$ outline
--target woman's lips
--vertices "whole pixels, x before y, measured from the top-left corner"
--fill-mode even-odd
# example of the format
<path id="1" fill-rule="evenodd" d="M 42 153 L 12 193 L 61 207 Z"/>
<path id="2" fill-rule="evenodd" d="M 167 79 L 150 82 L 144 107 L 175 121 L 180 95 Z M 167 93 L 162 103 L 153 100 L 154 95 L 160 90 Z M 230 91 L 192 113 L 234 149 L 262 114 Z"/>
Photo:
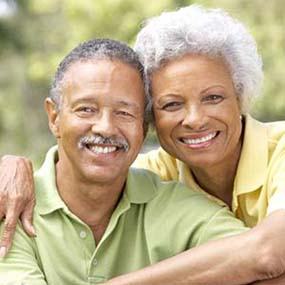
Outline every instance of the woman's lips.
<path id="1" fill-rule="evenodd" d="M 185 137 L 180 139 L 181 142 L 189 147 L 194 148 L 202 148 L 206 147 L 210 144 L 212 140 L 218 136 L 219 132 L 217 131 L 213 132 L 212 132 L 205 135 L 197 135 L 197 134 L 190 137 L 185 138 Z"/>

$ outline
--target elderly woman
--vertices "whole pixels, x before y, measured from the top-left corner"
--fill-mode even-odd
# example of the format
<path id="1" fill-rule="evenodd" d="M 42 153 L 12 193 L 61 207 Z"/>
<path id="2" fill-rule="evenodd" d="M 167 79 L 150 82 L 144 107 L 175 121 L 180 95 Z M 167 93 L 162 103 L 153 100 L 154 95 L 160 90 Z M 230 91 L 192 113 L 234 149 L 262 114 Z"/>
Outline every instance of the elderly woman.
<path id="1" fill-rule="evenodd" d="M 255 41 L 242 24 L 233 19 L 222 10 L 209 10 L 193 5 L 174 12 L 164 13 L 157 17 L 149 20 L 138 35 L 135 47 L 140 56 L 145 68 L 147 90 L 153 100 L 152 110 L 161 148 L 139 156 L 134 166 L 150 169 L 166 180 L 179 180 L 193 189 L 203 192 L 218 203 L 228 205 L 237 217 L 241 219 L 249 226 L 254 226 L 272 211 L 285 207 L 285 122 L 265 124 L 256 121 L 248 114 L 249 104 L 253 97 L 259 95 L 263 79 L 262 62 L 257 50 Z M 9 204 L 5 200 L 11 196 L 4 194 L 17 192 L 11 186 L 20 189 L 23 182 L 30 183 L 31 172 L 26 170 L 26 177 L 12 174 L 17 166 L 18 172 L 28 165 L 23 159 L 7 159 L 2 162 L 2 169 L 7 173 L 2 183 L 9 186 L 9 191 L 2 191 L 2 207 Z M 22 194 L 30 197 L 26 199 L 30 204 L 24 212 L 23 222 L 27 231 L 32 234 L 33 230 L 28 222 L 33 204 L 33 195 Z M 14 207 L 9 207 L 5 213 L 19 212 L 25 204 L 21 200 L 9 199 Z M 26 187 L 24 193 L 31 193 L 31 187 Z M 14 166 L 10 166 L 4 162 L 13 162 Z M 8 228 L 7 236 L 11 235 Z"/>
<path id="2" fill-rule="evenodd" d="M 165 180 L 179 180 L 193 189 L 204 192 L 219 203 L 226 203 L 238 218 L 242 219 L 248 226 L 254 226 L 273 210 L 285 207 L 285 122 L 263 123 L 254 120 L 248 113 L 250 101 L 260 93 L 263 76 L 261 59 L 258 53 L 255 41 L 242 24 L 233 19 L 221 10 L 206 10 L 196 6 L 191 6 L 175 12 L 165 13 L 148 21 L 138 35 L 135 47 L 143 62 L 147 76 L 147 85 L 152 96 L 155 125 L 162 149 L 140 156 L 135 165 L 153 170 Z"/>

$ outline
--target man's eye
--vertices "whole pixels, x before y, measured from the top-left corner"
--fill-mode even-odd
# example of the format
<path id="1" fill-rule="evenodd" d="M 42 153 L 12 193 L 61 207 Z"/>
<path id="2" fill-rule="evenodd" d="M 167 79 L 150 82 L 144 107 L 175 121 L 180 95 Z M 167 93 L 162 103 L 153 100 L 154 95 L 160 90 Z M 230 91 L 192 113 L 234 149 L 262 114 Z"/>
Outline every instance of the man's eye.
<path id="1" fill-rule="evenodd" d="M 172 101 L 174 102 L 169 102 L 165 104 L 161 107 L 162 110 L 169 111 L 173 111 L 177 110 L 182 106 L 182 102 Z"/>
<path id="2" fill-rule="evenodd" d="M 80 109 L 79 107 L 77 111 L 87 113 L 91 113 L 95 111 L 94 108 L 90 107 L 80 107 Z"/>
<path id="3" fill-rule="evenodd" d="M 96 112 L 96 108 L 92 107 L 84 106 L 80 107 L 79 107 L 75 109 L 75 113 L 80 117 L 86 117 L 93 116 Z"/>
<path id="4" fill-rule="evenodd" d="M 123 117 L 133 117 L 133 115 L 129 112 L 121 110 L 119 111 L 117 111 L 116 114 Z"/>

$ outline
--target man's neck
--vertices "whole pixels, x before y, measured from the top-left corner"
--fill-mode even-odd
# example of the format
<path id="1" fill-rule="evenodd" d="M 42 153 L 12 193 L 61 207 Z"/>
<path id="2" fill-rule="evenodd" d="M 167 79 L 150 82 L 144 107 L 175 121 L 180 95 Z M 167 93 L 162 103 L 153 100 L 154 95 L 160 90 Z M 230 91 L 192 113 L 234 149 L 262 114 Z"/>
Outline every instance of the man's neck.
<path id="1" fill-rule="evenodd" d="M 72 169 L 68 169 L 57 162 L 56 169 L 56 181 L 59 194 L 72 213 L 73 213 L 89 226 L 93 232 L 97 244 L 103 235 L 111 217 L 113 212 L 117 205 L 122 193 L 124 187 L 125 179 L 120 179 L 111 184 L 95 183 L 97 182 L 92 183 L 84 181 L 77 176 Z"/>

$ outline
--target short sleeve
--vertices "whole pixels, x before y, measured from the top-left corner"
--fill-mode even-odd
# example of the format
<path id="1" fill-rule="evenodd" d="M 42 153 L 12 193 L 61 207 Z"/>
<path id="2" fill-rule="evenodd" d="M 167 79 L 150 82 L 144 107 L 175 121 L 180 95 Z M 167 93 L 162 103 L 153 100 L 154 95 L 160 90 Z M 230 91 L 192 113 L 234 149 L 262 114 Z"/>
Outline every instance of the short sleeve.
<path id="1" fill-rule="evenodd" d="M 270 176 L 271 176 L 267 186 L 268 187 L 267 191 L 268 201 L 267 215 L 268 215 L 274 211 L 277 210 L 281 209 L 285 209 L 285 153 L 279 157 L 277 162 L 276 162 L 272 168 Z"/>
<path id="2" fill-rule="evenodd" d="M 47 285 L 44 275 L 41 270 L 36 255 L 35 245 L 33 239 L 27 236 L 23 230 L 20 225 L 18 225 L 14 238 L 12 247 L 8 253 L 4 258 L 0 259 L 0 284 L 5 285 L 5 284 L 22 285 Z M 3 227 L 3 222 L 0 228 L 2 233 Z"/>
<path id="3" fill-rule="evenodd" d="M 198 240 L 197 245 L 213 240 L 224 238 L 230 236 L 239 234 L 249 230 L 249 228 L 245 227 L 244 223 L 238 219 L 232 214 L 227 207 L 223 207 L 214 214 L 205 225 L 202 231 Z"/>

